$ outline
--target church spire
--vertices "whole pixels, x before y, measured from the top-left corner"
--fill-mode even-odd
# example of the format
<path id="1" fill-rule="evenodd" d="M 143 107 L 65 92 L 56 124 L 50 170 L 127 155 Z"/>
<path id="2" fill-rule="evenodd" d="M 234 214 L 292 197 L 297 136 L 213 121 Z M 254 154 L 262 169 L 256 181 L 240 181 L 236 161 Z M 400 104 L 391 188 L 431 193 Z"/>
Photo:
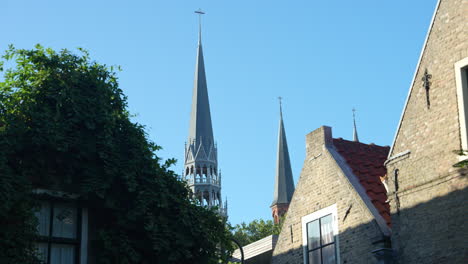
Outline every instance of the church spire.
<path id="1" fill-rule="evenodd" d="M 272 213 L 275 223 L 279 223 L 280 219 L 286 212 L 291 201 L 294 191 L 294 185 L 289 155 L 288 148 L 284 126 L 283 121 L 282 110 L 281 97 L 279 97 L 280 103 L 280 112 L 279 129 L 278 140 L 277 159 L 275 181 L 274 198 L 271 206 L 272 210 Z"/>
<path id="2" fill-rule="evenodd" d="M 199 34 L 195 72 L 193 92 L 191 113 L 188 143 L 190 143 L 196 140 L 199 144 L 203 144 L 207 147 L 214 144 L 213 132 L 212 127 L 210 110 L 207 87 L 203 53 L 201 39 L 201 15 L 205 13 L 199 10 L 194 12 L 199 14 Z"/>
<path id="3" fill-rule="evenodd" d="M 353 121 L 354 125 L 353 130 L 353 141 L 355 142 L 359 142 L 357 130 L 356 124 L 355 115 L 356 110 L 354 108 L 352 109 L 353 115 Z"/>
<path id="4" fill-rule="evenodd" d="M 188 141 L 185 147 L 185 153 L 183 179 L 186 181 L 190 188 L 193 196 L 202 205 L 209 207 L 217 206 L 221 215 L 227 216 L 227 211 L 224 206 L 221 196 L 221 172 L 218 168 L 217 157 L 217 147 L 214 141 L 207 87 L 204 62 L 201 39 L 201 18 L 199 18 L 199 30 L 197 54 L 195 69 L 192 103 Z M 205 13 L 199 10 L 194 12 L 200 16 Z"/>

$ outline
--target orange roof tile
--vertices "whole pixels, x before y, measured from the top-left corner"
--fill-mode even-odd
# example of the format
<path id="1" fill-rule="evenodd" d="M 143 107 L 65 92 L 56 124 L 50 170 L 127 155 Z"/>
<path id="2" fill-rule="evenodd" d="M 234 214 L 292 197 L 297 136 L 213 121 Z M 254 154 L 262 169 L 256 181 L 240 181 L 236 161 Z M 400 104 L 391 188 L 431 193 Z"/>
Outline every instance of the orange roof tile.
<path id="1" fill-rule="evenodd" d="M 390 211 L 390 207 L 387 199 L 386 190 L 381 180 L 387 172 L 384 163 L 390 149 L 388 146 L 384 147 L 378 146 L 374 144 L 366 144 L 358 142 L 350 141 L 339 138 L 337 139 L 333 139 L 333 144 L 338 152 L 345 160 L 354 173 L 358 178 L 360 183 L 366 191 L 368 196 L 380 214 L 385 220 L 388 226 L 391 226 Z"/>

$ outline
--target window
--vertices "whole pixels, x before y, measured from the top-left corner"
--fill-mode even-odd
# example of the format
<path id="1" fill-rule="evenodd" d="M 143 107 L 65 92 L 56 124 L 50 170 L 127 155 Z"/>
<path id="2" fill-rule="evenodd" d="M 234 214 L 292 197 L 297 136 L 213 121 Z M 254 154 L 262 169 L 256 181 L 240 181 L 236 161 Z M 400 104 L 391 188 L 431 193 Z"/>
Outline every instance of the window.
<path id="1" fill-rule="evenodd" d="M 457 89 L 457 93 L 459 114 L 460 129 L 461 141 L 461 146 L 464 151 L 468 151 L 468 135 L 467 131 L 468 125 L 468 57 L 462 60 L 455 63 L 455 76 Z"/>
<path id="2" fill-rule="evenodd" d="M 304 254 L 304 263 L 311 264 L 334 264 L 338 263 L 338 231 L 336 218 L 337 214 L 336 204 L 305 216 L 302 219 L 303 244 Z"/>
<path id="3" fill-rule="evenodd" d="M 35 213 L 38 220 L 38 231 L 40 238 L 37 244 L 41 260 L 45 263 L 50 264 L 74 264 L 78 263 L 78 259 L 80 246 L 80 240 L 79 229 L 81 222 L 80 216 L 81 212 L 77 207 L 70 203 L 56 202 L 41 202 L 41 209 Z"/>

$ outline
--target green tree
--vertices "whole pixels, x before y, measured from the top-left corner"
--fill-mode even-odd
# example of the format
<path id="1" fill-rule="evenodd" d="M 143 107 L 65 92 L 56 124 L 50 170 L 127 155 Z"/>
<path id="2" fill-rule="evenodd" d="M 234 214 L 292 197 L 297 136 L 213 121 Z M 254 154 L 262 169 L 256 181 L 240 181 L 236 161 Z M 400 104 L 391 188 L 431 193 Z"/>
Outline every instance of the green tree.
<path id="1" fill-rule="evenodd" d="M 86 51 L 80 50 L 81 54 L 77 55 L 67 50 L 58 52 L 38 46 L 32 50 L 16 49 L 11 46 L 2 58 L 11 66 L 5 71 L 4 79 L 0 84 L 0 196 L 0 263 L 28 263 L 20 260 L 22 254 L 33 262 L 34 254 L 33 239 L 35 235 L 35 223 L 32 211 L 34 204 L 30 186 L 67 191 L 78 194 L 80 202 L 89 207 L 91 223 L 96 226 L 97 240 L 92 242 L 98 263 L 218 263 L 220 248 L 231 250 L 230 235 L 223 220 L 215 211 L 198 206 L 189 198 L 189 190 L 168 167 L 175 162 L 172 158 L 164 162 L 155 154 L 160 147 L 149 141 L 142 125 L 132 122 L 129 117 L 126 98 L 119 87 L 116 74 L 113 68 L 92 61 Z"/>
<path id="2" fill-rule="evenodd" d="M 281 224 L 276 224 L 271 220 L 256 219 L 247 224 L 244 222 L 238 224 L 232 228 L 233 238 L 237 240 L 243 246 L 251 243 L 268 236 L 273 235 L 278 235 L 281 230 Z"/>

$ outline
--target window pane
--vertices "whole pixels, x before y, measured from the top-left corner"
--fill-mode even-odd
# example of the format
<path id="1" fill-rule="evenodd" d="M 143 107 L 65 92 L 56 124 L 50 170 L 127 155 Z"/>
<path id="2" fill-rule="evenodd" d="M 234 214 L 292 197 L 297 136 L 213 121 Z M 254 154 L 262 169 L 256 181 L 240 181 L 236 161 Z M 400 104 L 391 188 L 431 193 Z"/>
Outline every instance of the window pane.
<path id="1" fill-rule="evenodd" d="M 77 220 L 77 209 L 69 205 L 63 204 L 58 204 L 54 206 L 53 231 L 53 237 L 72 238 L 76 238 Z"/>
<path id="2" fill-rule="evenodd" d="M 332 244 L 323 248 L 322 247 L 323 264 L 336 264 L 335 251 L 335 244 Z"/>
<path id="3" fill-rule="evenodd" d="M 37 243 L 37 251 L 39 259 L 44 262 L 47 262 L 48 247 L 47 243 Z"/>
<path id="4" fill-rule="evenodd" d="M 73 264 L 74 262 L 74 256 L 75 246 L 71 245 L 53 244 L 52 243 L 51 252 L 51 264 Z"/>
<path id="5" fill-rule="evenodd" d="M 50 204 L 42 201 L 41 205 L 40 210 L 35 212 L 35 216 L 37 217 L 38 221 L 37 231 L 39 235 L 44 236 L 49 236 L 50 218 Z"/>
<path id="6" fill-rule="evenodd" d="M 333 231 L 332 218 L 333 220 L 332 215 L 328 215 L 326 216 L 321 218 L 321 223 L 322 241 L 322 245 L 329 244 L 327 243 L 332 243 L 334 240 Z"/>
<path id="7" fill-rule="evenodd" d="M 309 264 L 321 264 L 321 262 L 320 249 L 319 249 L 309 252 Z"/>
<path id="8" fill-rule="evenodd" d="M 319 247 L 320 245 L 319 241 L 320 241 L 319 221 L 317 220 L 315 220 L 315 221 L 307 223 L 307 229 L 308 245 L 308 249 L 310 250 Z"/>

